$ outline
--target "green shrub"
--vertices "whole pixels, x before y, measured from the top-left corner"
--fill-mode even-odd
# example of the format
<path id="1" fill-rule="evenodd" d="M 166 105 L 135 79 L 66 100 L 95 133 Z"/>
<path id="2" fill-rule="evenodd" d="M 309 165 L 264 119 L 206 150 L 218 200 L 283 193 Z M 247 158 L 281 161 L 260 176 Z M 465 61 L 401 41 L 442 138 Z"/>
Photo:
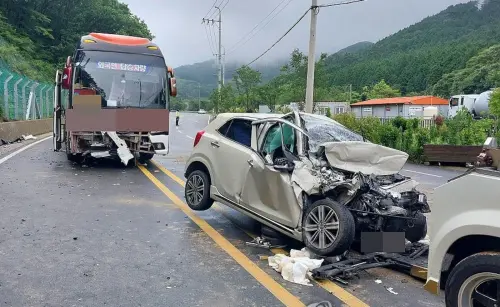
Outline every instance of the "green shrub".
<path id="1" fill-rule="evenodd" d="M 500 133 L 494 133 L 494 121 L 489 119 L 474 120 L 468 112 L 459 112 L 456 117 L 450 119 L 436 118 L 435 123 L 431 128 L 424 128 L 420 126 L 420 119 L 416 118 L 410 119 L 405 119 L 400 117 L 394 118 L 391 122 L 381 123 L 380 119 L 374 117 L 356 118 L 354 114 L 350 113 L 338 114 L 332 118 L 348 128 L 362 135 L 367 139 L 372 142 L 407 152 L 410 160 L 417 162 L 422 162 L 425 158 L 423 155 L 423 145 L 428 144 L 474 145 L 481 145 L 489 135 L 494 135 L 500 138 Z"/>

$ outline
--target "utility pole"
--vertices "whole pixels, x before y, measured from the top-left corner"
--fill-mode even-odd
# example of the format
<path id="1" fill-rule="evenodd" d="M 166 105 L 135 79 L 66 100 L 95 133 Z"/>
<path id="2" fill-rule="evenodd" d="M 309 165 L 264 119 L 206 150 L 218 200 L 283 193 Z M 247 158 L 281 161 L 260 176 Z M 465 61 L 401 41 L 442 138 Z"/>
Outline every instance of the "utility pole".
<path id="1" fill-rule="evenodd" d="M 225 47 L 221 47 L 225 50 L 223 52 L 222 69 L 222 80 L 221 82 L 223 86 L 225 83 L 225 65 L 226 57 L 225 59 L 226 52 Z"/>
<path id="2" fill-rule="evenodd" d="M 198 95 L 199 93 L 198 97 L 199 95 L 198 99 L 199 105 L 199 111 L 201 108 L 201 85 L 198 81 Z"/>
<path id="3" fill-rule="evenodd" d="M 349 104 L 351 104 L 352 98 L 352 84 L 350 84 L 349 87 Z"/>
<path id="4" fill-rule="evenodd" d="M 208 25 L 211 21 L 212 24 L 217 23 L 218 23 L 218 33 L 219 35 L 218 44 L 219 42 L 217 58 L 218 62 L 218 81 L 219 99 L 219 103 L 221 103 L 221 94 L 220 96 L 222 85 L 223 85 L 222 68 L 222 22 L 221 11 L 220 7 L 216 6 L 215 7 L 219 12 L 219 16 L 218 20 L 202 18 L 202 23 L 207 23 Z M 218 106 L 217 105 L 214 112 L 218 113 Z"/>
<path id="5" fill-rule="evenodd" d="M 305 113 L 313 113 L 314 86 L 315 59 L 316 30 L 318 9 L 317 0 L 312 0 L 311 13 L 310 35 L 309 46 L 308 62 L 307 77 L 305 109 Z"/>

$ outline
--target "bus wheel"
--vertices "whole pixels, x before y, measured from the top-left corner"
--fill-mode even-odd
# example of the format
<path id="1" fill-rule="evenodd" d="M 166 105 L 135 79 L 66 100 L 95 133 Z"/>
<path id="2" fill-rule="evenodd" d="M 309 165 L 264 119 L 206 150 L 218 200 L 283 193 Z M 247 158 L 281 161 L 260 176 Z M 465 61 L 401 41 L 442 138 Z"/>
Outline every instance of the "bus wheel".
<path id="1" fill-rule="evenodd" d="M 152 159 L 154 155 L 155 154 L 149 153 L 140 153 L 138 158 L 139 162 L 144 163 Z"/>

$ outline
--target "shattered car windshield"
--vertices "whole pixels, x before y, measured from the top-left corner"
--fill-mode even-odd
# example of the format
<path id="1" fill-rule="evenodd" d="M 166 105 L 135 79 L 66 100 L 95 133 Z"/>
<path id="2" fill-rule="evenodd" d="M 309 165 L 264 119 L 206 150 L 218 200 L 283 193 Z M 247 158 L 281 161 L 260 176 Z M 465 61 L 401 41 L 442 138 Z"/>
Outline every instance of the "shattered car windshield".
<path id="1" fill-rule="evenodd" d="M 364 141 L 364 138 L 356 133 L 350 130 L 333 120 L 323 116 L 317 116 L 306 114 L 300 114 L 301 118 L 303 121 L 305 129 L 309 135 L 309 149 L 313 152 L 317 152 L 321 144 L 328 142 L 359 141 Z"/>

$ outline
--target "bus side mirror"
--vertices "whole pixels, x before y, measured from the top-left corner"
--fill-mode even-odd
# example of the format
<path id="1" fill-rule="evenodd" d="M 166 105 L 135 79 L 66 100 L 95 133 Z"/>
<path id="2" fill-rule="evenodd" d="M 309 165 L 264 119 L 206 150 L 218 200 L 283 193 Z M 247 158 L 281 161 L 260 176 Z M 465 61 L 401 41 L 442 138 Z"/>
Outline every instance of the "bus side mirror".
<path id="1" fill-rule="evenodd" d="M 174 72 L 172 68 L 170 67 L 168 67 L 167 70 L 168 74 L 172 77 L 174 77 Z"/>
<path id="2" fill-rule="evenodd" d="M 70 88 L 72 73 L 72 68 L 70 65 L 69 67 L 65 67 L 63 70 L 62 81 L 62 88 L 64 89 L 68 89 Z"/>
<path id="3" fill-rule="evenodd" d="M 170 96 L 175 97 L 176 97 L 177 93 L 176 80 L 177 79 L 173 77 L 169 79 L 170 85 L 169 83 Z"/>

